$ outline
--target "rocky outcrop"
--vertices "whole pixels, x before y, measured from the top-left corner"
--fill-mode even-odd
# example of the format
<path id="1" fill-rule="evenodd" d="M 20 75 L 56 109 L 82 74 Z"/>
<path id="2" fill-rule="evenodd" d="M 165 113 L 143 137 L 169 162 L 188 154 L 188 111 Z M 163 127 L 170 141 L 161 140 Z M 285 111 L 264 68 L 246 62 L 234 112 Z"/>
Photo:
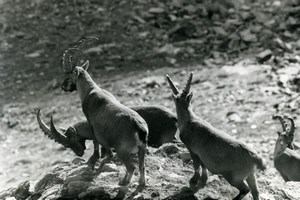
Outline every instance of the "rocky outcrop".
<path id="1" fill-rule="evenodd" d="M 165 144 L 158 149 L 149 148 L 146 157 L 146 176 L 147 186 L 141 190 L 138 186 L 138 169 L 135 173 L 131 183 L 128 187 L 119 187 L 118 183 L 124 175 L 125 171 L 124 165 L 115 156 L 112 162 L 104 166 L 103 171 L 99 174 L 85 163 L 86 161 L 80 158 L 76 158 L 71 162 L 65 163 L 61 163 L 47 173 L 39 180 L 35 182 L 26 181 L 22 183 L 17 187 L 0 192 L 0 200 L 59 200 L 93 200 L 99 199 L 104 200 L 115 199 L 138 200 L 157 200 L 161 199 L 170 200 L 184 200 L 189 199 L 194 200 L 199 199 L 231 199 L 235 196 L 237 191 L 232 187 L 220 176 L 210 174 L 206 185 L 195 194 L 187 187 L 189 180 L 193 174 L 192 162 L 186 149 L 182 144 Z M 300 186 L 300 182 L 291 182 L 285 183 L 274 168 L 271 167 L 264 172 L 257 172 L 259 189 L 261 194 L 262 199 L 272 200 L 279 199 L 299 200 L 300 194 L 298 190 Z M 137 164 L 137 158 L 133 157 Z M 98 169 L 98 162 L 95 168 Z"/>

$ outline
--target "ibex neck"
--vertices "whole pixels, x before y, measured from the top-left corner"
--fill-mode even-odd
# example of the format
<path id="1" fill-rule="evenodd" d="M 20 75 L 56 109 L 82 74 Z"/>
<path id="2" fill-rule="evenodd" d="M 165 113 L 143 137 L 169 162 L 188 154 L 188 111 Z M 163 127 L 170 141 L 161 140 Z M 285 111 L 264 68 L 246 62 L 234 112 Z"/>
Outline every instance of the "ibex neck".
<path id="1" fill-rule="evenodd" d="M 76 83 L 77 90 L 80 96 L 82 102 L 84 99 L 91 91 L 93 89 L 96 87 L 98 87 L 97 85 L 92 79 L 87 72 L 85 72 L 79 75 L 77 80 Z"/>
<path id="2" fill-rule="evenodd" d="M 284 154 L 284 151 L 287 149 L 282 147 L 281 146 L 276 144 L 274 152 L 274 157 L 280 156 L 283 152 Z"/>
<path id="3" fill-rule="evenodd" d="M 190 121 L 194 118 L 195 114 L 193 112 L 191 107 L 190 107 L 187 109 L 183 109 L 176 107 L 176 109 L 178 120 L 178 124 L 179 128 L 183 127 L 185 123 L 186 124 L 189 120 Z"/>

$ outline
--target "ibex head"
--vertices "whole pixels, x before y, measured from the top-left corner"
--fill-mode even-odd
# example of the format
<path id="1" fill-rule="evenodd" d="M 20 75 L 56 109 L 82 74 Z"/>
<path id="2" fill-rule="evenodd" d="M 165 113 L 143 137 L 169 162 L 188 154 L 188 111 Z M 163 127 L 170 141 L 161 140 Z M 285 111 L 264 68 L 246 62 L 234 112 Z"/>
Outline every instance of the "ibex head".
<path id="1" fill-rule="evenodd" d="M 166 76 L 167 80 L 171 89 L 173 93 L 172 95 L 176 106 L 182 108 L 186 109 L 190 106 L 191 102 L 191 101 L 193 94 L 194 93 L 190 92 L 191 83 L 193 78 L 193 72 L 191 72 L 189 76 L 189 78 L 187 82 L 185 87 L 181 93 L 180 93 L 175 85 L 171 79 L 167 74 Z"/>
<path id="2" fill-rule="evenodd" d="M 64 130 L 64 133 L 61 133 L 55 128 L 52 115 L 51 116 L 50 129 L 43 121 L 40 116 L 40 110 L 38 110 L 37 115 L 37 120 L 42 131 L 51 139 L 52 139 L 58 143 L 61 144 L 66 148 L 70 148 L 76 155 L 80 157 L 83 156 L 84 152 L 86 148 L 85 143 L 85 138 L 84 138 L 77 134 L 76 130 L 74 127 L 70 126 L 68 129 Z"/>
<path id="3" fill-rule="evenodd" d="M 284 148 L 285 147 L 287 147 L 291 149 L 294 149 L 293 142 L 294 138 L 295 126 L 296 128 L 293 118 L 285 116 L 283 117 L 279 115 L 275 115 L 274 114 L 273 119 L 278 119 L 280 122 L 283 130 L 282 132 L 278 131 L 277 130 L 278 136 L 277 143 Z M 291 127 L 289 128 L 287 128 L 287 124 L 284 119 L 285 118 L 291 121 Z"/>
<path id="4" fill-rule="evenodd" d="M 99 40 L 95 37 L 86 37 L 88 38 L 81 39 L 74 48 L 70 48 L 65 51 L 63 55 L 63 61 L 62 61 L 65 78 L 61 86 L 62 90 L 66 92 L 71 92 L 76 90 L 76 80 L 78 76 L 80 70 L 87 70 L 89 66 L 89 62 L 87 59 L 84 64 L 80 65 L 79 64 L 79 60 L 78 56 L 79 56 L 80 49 L 86 40 L 93 39 Z M 75 64 L 74 60 L 75 58 L 76 62 Z M 68 61 L 65 60 L 68 59 Z"/>

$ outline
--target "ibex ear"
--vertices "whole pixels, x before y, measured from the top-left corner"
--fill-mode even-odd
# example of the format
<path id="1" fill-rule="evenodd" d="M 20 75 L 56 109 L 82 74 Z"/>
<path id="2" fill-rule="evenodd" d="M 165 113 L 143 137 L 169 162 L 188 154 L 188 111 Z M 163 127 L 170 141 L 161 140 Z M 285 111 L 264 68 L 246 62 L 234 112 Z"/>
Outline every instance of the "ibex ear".
<path id="1" fill-rule="evenodd" d="M 88 60 L 81 66 L 86 72 L 89 66 L 89 60 Z"/>
<path id="2" fill-rule="evenodd" d="M 281 132 L 280 131 L 276 131 L 279 137 L 281 134 Z"/>
<path id="3" fill-rule="evenodd" d="M 191 92 L 187 95 L 186 100 L 189 102 L 191 102 L 191 100 L 193 96 L 193 92 Z"/>

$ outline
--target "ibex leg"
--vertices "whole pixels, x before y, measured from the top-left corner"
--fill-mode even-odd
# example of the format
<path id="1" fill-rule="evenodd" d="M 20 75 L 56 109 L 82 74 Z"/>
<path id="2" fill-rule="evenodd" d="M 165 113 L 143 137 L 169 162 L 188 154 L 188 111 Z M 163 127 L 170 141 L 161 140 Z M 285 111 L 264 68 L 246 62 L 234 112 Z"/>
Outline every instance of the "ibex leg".
<path id="1" fill-rule="evenodd" d="M 107 149 L 106 152 L 106 156 L 101 162 L 98 170 L 98 174 L 101 173 L 103 167 L 106 163 L 110 162 L 113 156 L 112 150 L 111 149 Z"/>
<path id="2" fill-rule="evenodd" d="M 124 152 L 117 152 L 117 154 L 119 158 L 125 166 L 127 171 L 124 177 L 119 183 L 119 185 L 123 186 L 127 186 L 130 182 L 132 178 L 135 168 L 134 164 L 131 157 L 130 153 Z"/>
<path id="3" fill-rule="evenodd" d="M 100 158 L 99 151 L 99 144 L 98 142 L 94 140 L 93 142 L 94 148 L 94 152 L 92 156 L 88 159 L 87 163 L 90 167 L 91 165 L 91 168 L 94 168 L 95 164 L 98 160 Z"/>
<path id="4" fill-rule="evenodd" d="M 257 186 L 255 174 L 253 174 L 249 176 L 246 180 L 251 191 L 251 193 L 253 197 L 254 200 L 259 200 L 259 192 Z"/>
<path id="5" fill-rule="evenodd" d="M 138 158 L 139 160 L 139 167 L 140 175 L 139 182 L 139 186 L 145 186 L 146 182 L 145 179 L 145 164 L 144 164 L 146 149 L 146 145 L 142 144 L 144 145 L 139 146 Z"/>
<path id="6" fill-rule="evenodd" d="M 226 180 L 233 186 L 237 188 L 239 190 L 239 194 L 234 198 L 232 199 L 235 200 L 241 200 L 248 194 L 250 190 L 249 188 L 243 180 L 237 180 L 231 175 L 223 175 Z"/>

